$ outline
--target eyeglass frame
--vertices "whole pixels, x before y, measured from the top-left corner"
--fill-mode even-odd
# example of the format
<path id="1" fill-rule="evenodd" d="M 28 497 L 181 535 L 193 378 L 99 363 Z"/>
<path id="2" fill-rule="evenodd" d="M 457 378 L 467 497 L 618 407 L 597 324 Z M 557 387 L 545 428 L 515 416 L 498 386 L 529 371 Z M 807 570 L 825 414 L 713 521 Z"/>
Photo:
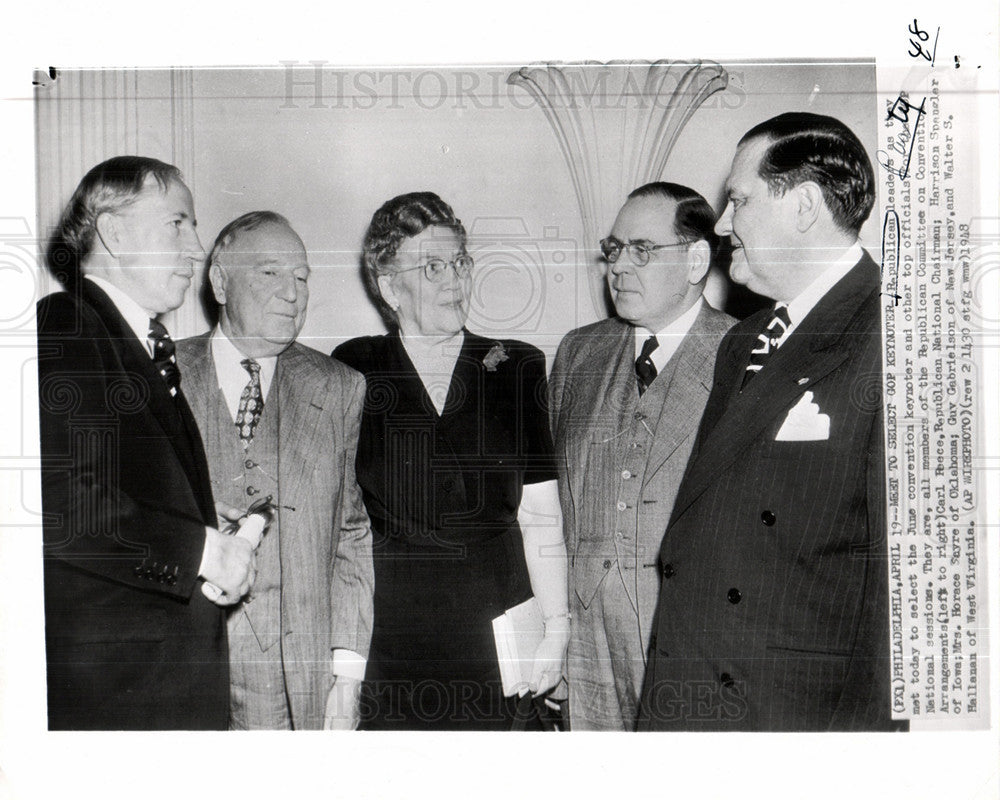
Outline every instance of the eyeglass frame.
<path id="1" fill-rule="evenodd" d="M 424 276 L 430 283 L 436 283 L 440 281 L 450 268 L 454 268 L 457 275 L 461 278 L 471 275 L 476 263 L 473 257 L 467 253 L 449 261 L 439 258 L 431 258 L 424 264 L 408 268 L 390 270 L 384 273 L 388 275 L 404 273 L 420 269 L 424 270 Z M 433 272 L 431 266 L 435 262 L 443 264 L 443 268 L 438 272 Z M 463 270 L 458 263 L 463 260 L 468 260 L 468 267 Z"/>
<path id="2" fill-rule="evenodd" d="M 654 252 L 668 248 L 683 246 L 687 246 L 699 240 L 687 240 L 673 243 L 648 245 L 637 242 L 622 242 L 615 237 L 607 236 L 599 242 L 602 256 L 608 264 L 616 264 L 624 250 L 628 252 L 630 260 L 634 266 L 641 268 L 648 265 Z M 618 253 L 613 260 L 605 252 L 605 243 L 610 241 L 619 242 Z M 633 252 L 633 248 L 637 248 L 646 253 L 645 261 L 639 262 Z"/>

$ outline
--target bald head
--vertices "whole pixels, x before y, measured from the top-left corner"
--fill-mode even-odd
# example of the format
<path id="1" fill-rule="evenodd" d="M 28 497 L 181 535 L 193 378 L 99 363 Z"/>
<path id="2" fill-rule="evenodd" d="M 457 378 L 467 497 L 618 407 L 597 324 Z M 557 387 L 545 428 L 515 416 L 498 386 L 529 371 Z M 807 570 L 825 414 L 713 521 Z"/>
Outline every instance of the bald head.
<path id="1" fill-rule="evenodd" d="M 304 245 L 285 218 L 272 212 L 252 212 L 233 221 L 220 232 L 210 254 L 209 278 L 214 296 L 220 307 L 220 328 L 244 355 L 254 358 L 276 356 L 285 350 L 297 337 L 305 321 L 308 299 L 308 279 L 310 270 Z"/>

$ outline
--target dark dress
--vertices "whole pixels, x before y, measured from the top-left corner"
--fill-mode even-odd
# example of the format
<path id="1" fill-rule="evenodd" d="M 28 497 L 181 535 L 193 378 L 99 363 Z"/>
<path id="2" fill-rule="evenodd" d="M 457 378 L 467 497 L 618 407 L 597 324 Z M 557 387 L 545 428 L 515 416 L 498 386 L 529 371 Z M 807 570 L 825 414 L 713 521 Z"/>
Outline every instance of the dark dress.
<path id="1" fill-rule="evenodd" d="M 511 726 L 515 704 L 502 695 L 491 620 L 532 595 L 517 517 L 523 484 L 555 480 L 553 449 L 548 426 L 544 354 L 532 346 L 514 340 L 501 342 L 508 359 L 494 364 L 501 343 L 466 332 L 442 414 L 438 415 L 397 334 L 354 339 L 338 347 L 333 356 L 366 375 L 367 393 L 357 459 L 357 476 L 372 523 L 375 578 L 374 627 L 362 704 L 363 729 L 505 730 Z"/>

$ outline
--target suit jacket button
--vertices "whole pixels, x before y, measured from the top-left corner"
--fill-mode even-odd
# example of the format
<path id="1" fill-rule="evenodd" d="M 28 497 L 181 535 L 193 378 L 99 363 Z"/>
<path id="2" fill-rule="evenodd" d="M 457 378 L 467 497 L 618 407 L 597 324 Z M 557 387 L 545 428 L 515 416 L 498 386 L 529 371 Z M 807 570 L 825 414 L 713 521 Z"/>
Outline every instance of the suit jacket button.
<path id="1" fill-rule="evenodd" d="M 720 682 L 723 686 L 727 688 L 731 688 L 735 686 L 735 682 L 732 677 L 729 673 L 723 672 L 719 677 Z"/>
<path id="2" fill-rule="evenodd" d="M 246 490 L 246 494 L 249 496 L 253 496 L 257 494 L 259 490 L 252 486 L 248 486 Z"/>
<path id="3" fill-rule="evenodd" d="M 247 469 L 251 469 L 258 465 L 251 459 L 247 459 L 244 463 L 245 468 Z"/>
<path id="4" fill-rule="evenodd" d="M 668 563 L 663 565 L 661 571 L 662 575 L 665 579 L 669 579 L 675 574 L 675 570 L 672 564 Z"/>
<path id="5" fill-rule="evenodd" d="M 137 565 L 133 570 L 135 577 L 139 577 L 143 576 L 144 572 L 144 567 L 141 565 Z"/>
<path id="6" fill-rule="evenodd" d="M 612 563 L 610 559 L 606 559 L 603 563 L 603 566 L 605 570 L 609 570 L 611 567 Z"/>
<path id="7" fill-rule="evenodd" d="M 737 604 L 742 600 L 742 595 L 739 589 L 735 588 L 731 588 L 727 594 L 727 598 L 731 604 Z"/>
<path id="8" fill-rule="evenodd" d="M 625 511 L 627 508 L 627 504 L 623 501 L 618 501 L 616 505 L 617 510 L 620 511 Z"/>
<path id="9" fill-rule="evenodd" d="M 761 520 L 764 525 L 769 526 L 773 526 L 776 521 L 776 516 L 772 511 L 768 510 L 764 510 L 761 514 Z"/>
<path id="10" fill-rule="evenodd" d="M 172 586 L 175 585 L 177 580 L 175 576 L 171 574 L 166 576 L 165 580 L 168 586 Z"/>

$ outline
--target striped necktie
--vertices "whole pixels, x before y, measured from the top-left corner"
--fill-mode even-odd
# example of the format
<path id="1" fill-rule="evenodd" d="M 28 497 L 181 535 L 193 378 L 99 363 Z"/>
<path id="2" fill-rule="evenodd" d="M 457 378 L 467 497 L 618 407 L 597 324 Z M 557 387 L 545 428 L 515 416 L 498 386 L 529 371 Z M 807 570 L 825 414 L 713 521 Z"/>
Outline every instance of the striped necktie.
<path id="1" fill-rule="evenodd" d="M 751 377 L 759 372 L 776 349 L 778 341 L 784 336 L 791 323 L 788 313 L 786 304 L 778 303 L 773 311 L 767 323 L 755 342 L 744 377 L 744 386 Z"/>
<path id="2" fill-rule="evenodd" d="M 154 364 L 167 385 L 171 396 L 176 397 L 180 384 L 180 373 L 175 354 L 175 345 L 167 330 L 161 323 L 154 319 L 150 319 L 148 338 L 153 344 L 153 358 Z"/>

